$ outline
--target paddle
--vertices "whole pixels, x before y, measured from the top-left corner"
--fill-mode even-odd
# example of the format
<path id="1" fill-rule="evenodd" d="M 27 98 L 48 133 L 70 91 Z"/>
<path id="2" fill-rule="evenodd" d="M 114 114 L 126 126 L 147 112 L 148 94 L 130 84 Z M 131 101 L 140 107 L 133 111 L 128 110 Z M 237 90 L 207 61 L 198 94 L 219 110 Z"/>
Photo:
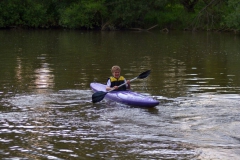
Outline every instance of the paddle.
<path id="1" fill-rule="evenodd" d="M 94 103 L 99 102 L 104 99 L 105 95 L 110 92 L 114 90 L 114 89 L 111 90 L 106 92 L 102 91 L 98 91 L 93 94 L 92 97 L 92 102 Z M 147 77 L 148 77 L 149 73 L 150 75 L 151 70 L 148 70 L 142 73 L 136 77 L 130 80 L 130 82 L 131 82 L 137 79 L 143 79 Z M 126 85 L 126 82 L 118 86 L 118 88 L 124 85 Z"/>

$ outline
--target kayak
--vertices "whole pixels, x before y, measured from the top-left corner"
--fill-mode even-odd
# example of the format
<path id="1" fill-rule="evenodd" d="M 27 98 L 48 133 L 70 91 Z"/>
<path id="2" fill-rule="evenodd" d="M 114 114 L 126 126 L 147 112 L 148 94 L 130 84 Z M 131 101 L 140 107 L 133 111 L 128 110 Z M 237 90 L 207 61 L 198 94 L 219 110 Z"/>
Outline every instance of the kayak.
<path id="1" fill-rule="evenodd" d="M 128 90 L 126 91 L 113 91 L 109 92 L 105 95 L 105 99 L 111 100 L 119 103 L 131 106 L 140 107 L 154 107 L 158 105 L 159 105 L 159 101 L 156 100 L 151 97 L 143 95 L 139 93 L 131 91 L 132 90 Z M 102 92 L 107 92 L 106 89 L 106 85 L 99 83 L 94 83 L 96 82 L 92 83 L 91 82 L 90 86 L 93 92 L 104 91 Z"/>

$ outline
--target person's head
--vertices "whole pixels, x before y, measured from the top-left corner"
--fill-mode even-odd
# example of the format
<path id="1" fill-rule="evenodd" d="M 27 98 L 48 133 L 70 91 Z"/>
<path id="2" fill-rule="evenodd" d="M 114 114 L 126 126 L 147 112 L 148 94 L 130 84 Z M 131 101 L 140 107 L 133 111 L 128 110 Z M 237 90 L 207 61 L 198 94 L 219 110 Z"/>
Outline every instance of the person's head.
<path id="1" fill-rule="evenodd" d="M 115 78 L 119 78 L 120 76 L 121 68 L 118 66 L 116 65 L 112 67 L 111 70 L 112 74 Z"/>

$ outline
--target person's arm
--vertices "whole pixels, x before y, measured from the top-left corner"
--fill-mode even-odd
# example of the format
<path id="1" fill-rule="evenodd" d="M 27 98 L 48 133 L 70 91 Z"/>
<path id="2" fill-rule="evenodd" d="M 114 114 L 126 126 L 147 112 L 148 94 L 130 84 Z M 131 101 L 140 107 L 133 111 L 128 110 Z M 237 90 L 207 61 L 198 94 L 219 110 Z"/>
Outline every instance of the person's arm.
<path id="1" fill-rule="evenodd" d="M 113 90 L 117 90 L 118 88 L 118 86 L 115 86 L 111 88 L 112 87 L 107 86 L 106 89 L 108 91 Z"/>
<path id="2" fill-rule="evenodd" d="M 113 88 L 118 89 L 118 86 L 110 87 L 111 86 L 111 82 L 109 78 L 107 82 L 106 91 L 109 91 L 115 89 Z"/>
<path id="3" fill-rule="evenodd" d="M 126 80 L 127 83 L 126 86 L 127 89 L 131 89 L 130 80 Z"/>

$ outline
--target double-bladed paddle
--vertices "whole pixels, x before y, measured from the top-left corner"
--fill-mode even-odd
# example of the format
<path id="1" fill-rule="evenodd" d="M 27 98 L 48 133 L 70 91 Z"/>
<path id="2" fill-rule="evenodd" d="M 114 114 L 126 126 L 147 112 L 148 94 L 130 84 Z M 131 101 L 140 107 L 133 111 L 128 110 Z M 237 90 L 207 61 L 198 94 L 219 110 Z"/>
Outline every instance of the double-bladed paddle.
<path id="1" fill-rule="evenodd" d="M 102 91 L 98 91 L 93 94 L 92 97 L 92 102 L 94 103 L 99 102 L 104 99 L 105 95 L 110 92 L 114 90 L 115 90 L 115 88 L 111 90 L 106 92 Z M 149 73 L 150 75 L 151 70 L 148 70 L 142 73 L 136 77 L 130 80 L 130 82 L 131 82 L 137 79 L 143 79 L 147 77 L 148 77 Z M 118 88 L 122 86 L 127 84 L 127 82 L 124 83 L 118 86 Z"/>

